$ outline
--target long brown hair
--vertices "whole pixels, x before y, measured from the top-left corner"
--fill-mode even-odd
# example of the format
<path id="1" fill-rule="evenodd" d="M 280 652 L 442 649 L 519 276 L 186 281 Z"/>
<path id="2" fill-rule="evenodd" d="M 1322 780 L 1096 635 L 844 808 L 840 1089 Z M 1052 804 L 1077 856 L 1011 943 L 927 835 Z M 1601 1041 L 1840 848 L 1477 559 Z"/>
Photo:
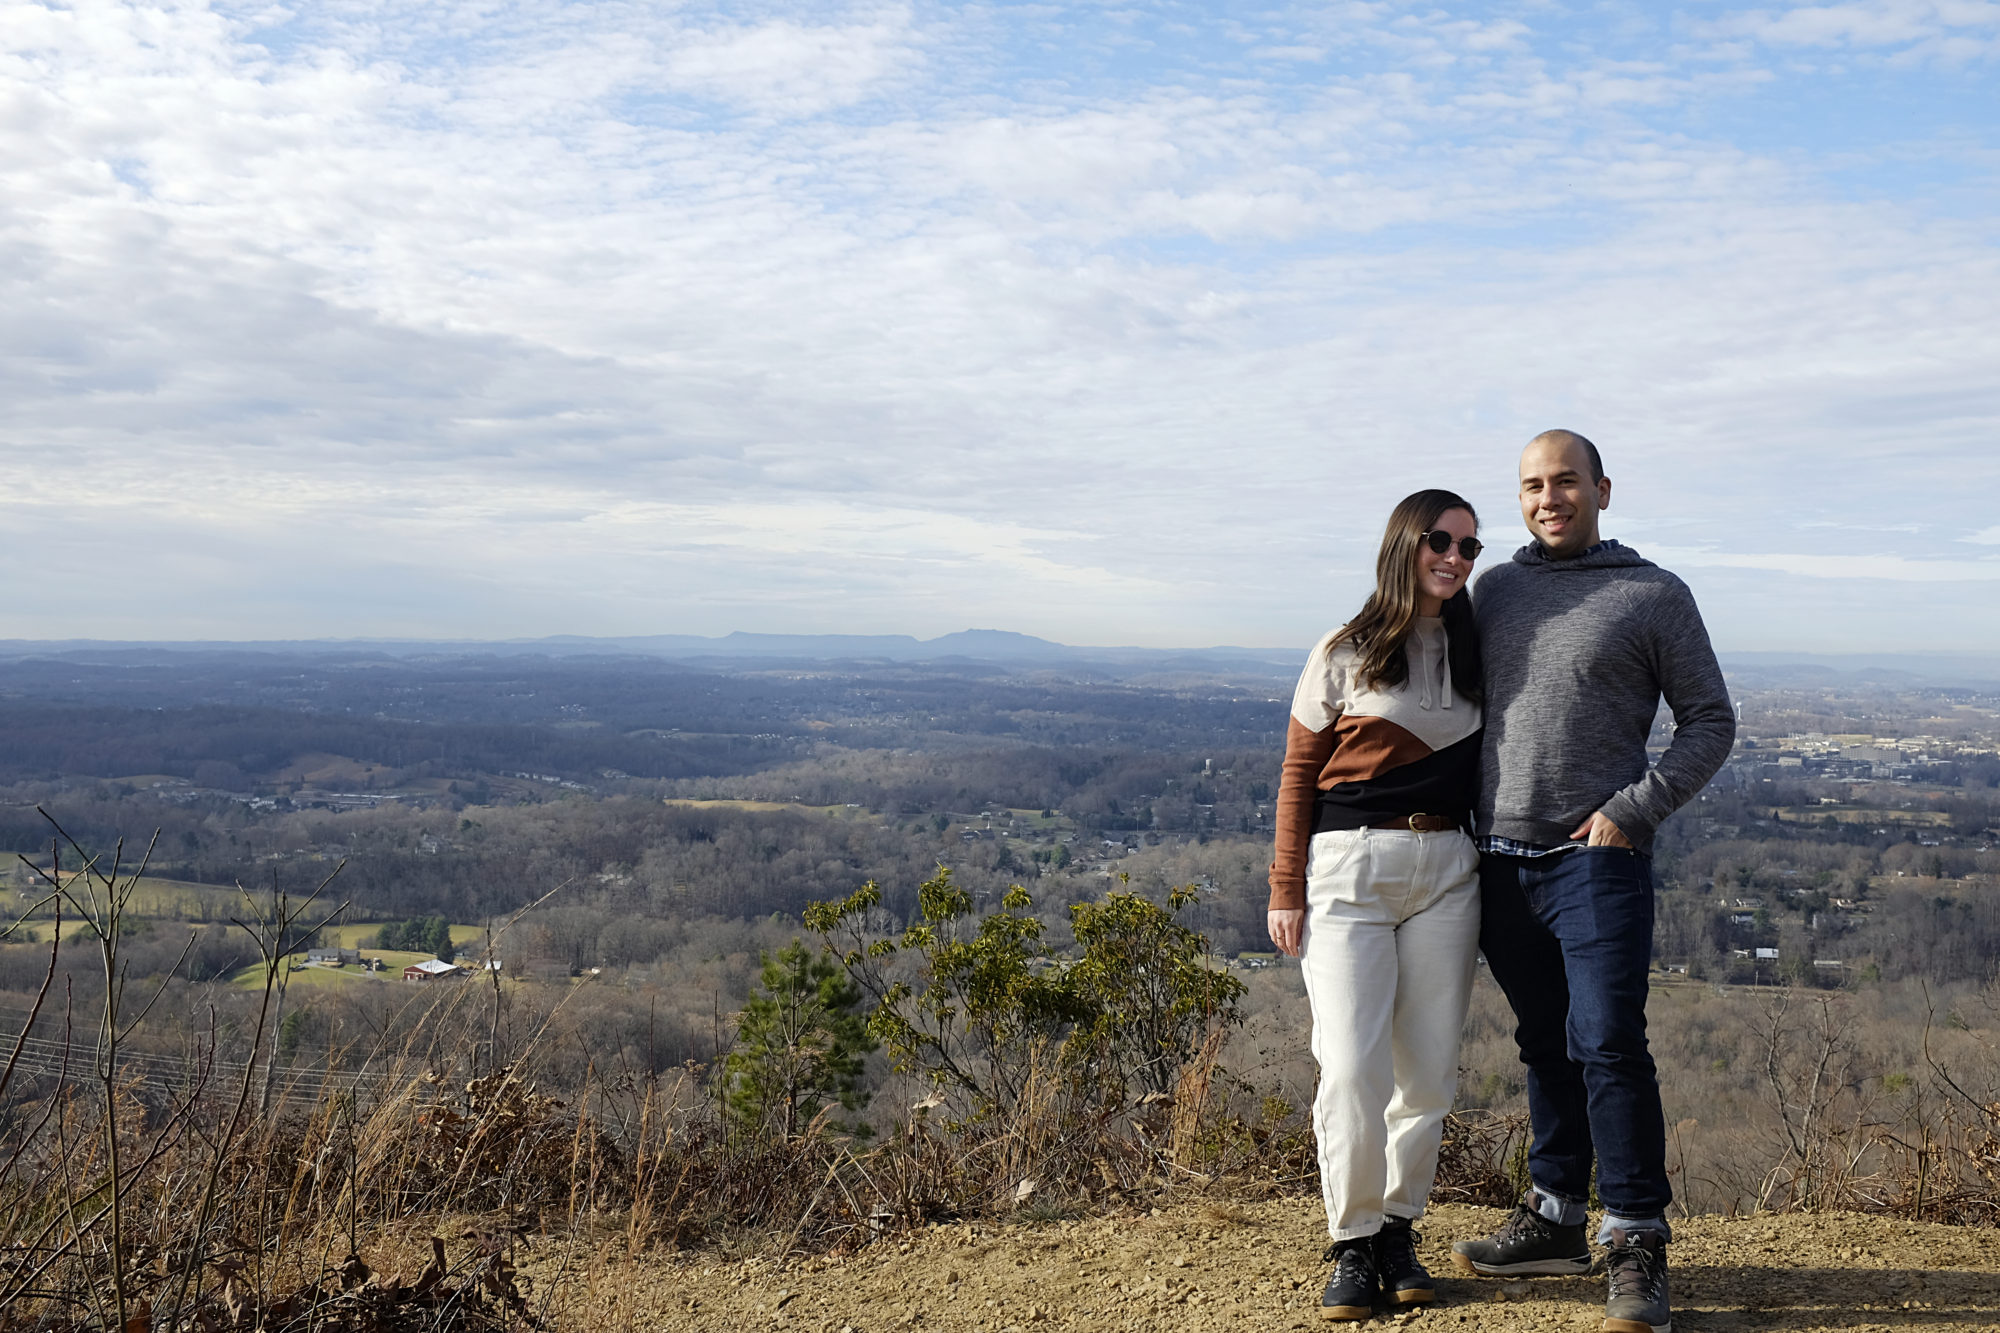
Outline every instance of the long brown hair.
<path id="1" fill-rule="evenodd" d="M 1359 656 L 1359 680 L 1368 688 L 1399 688 L 1408 681 L 1409 669 L 1405 647 L 1417 616 L 1416 562 L 1420 535 L 1428 531 L 1450 510 L 1463 509 L 1473 517 L 1476 532 L 1479 519 L 1472 505 L 1454 492 L 1427 488 L 1407 496 L 1391 511 L 1378 553 L 1376 586 L 1355 618 L 1340 629 L 1329 643 L 1329 650 L 1344 642 L 1352 643 Z M 1482 700 L 1480 659 L 1469 594 L 1464 586 L 1443 603 L 1442 616 L 1448 639 L 1448 658 L 1452 683 L 1457 692 L 1476 703 Z"/>

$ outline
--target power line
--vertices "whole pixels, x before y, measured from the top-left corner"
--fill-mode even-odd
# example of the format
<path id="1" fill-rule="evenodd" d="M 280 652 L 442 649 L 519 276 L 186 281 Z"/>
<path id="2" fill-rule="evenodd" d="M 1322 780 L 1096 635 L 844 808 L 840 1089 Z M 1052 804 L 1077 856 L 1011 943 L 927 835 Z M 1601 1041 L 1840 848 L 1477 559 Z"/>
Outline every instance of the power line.
<path id="1" fill-rule="evenodd" d="M 212 1056 L 176 1056 L 156 1052 L 130 1051 L 119 1053 L 117 1071 L 120 1076 L 135 1076 L 155 1087 L 183 1090 L 198 1082 L 212 1089 L 233 1085 L 264 1070 L 263 1063 Z M 347 1070 L 297 1065 L 279 1068 L 274 1075 L 273 1098 L 301 1108 L 320 1105 L 329 1093 L 367 1093 L 378 1097 L 402 1089 L 421 1075 L 365 1068 Z M 16 1067 L 21 1073 L 47 1078 L 77 1080 L 96 1077 L 97 1053 L 95 1045 L 30 1036 L 21 1042 Z M 0 1032 L 0 1052 L 12 1052 L 20 1034 Z"/>

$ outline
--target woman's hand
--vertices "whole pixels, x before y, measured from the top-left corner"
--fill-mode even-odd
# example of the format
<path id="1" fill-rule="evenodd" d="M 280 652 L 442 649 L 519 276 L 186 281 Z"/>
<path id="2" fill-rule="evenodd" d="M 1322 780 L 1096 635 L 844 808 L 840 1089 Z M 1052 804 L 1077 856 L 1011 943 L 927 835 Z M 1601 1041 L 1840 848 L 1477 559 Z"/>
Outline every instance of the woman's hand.
<path id="1" fill-rule="evenodd" d="M 1301 909 L 1272 909 L 1267 912 L 1267 929 L 1273 943 L 1285 955 L 1295 957 L 1300 956 L 1305 911 Z"/>

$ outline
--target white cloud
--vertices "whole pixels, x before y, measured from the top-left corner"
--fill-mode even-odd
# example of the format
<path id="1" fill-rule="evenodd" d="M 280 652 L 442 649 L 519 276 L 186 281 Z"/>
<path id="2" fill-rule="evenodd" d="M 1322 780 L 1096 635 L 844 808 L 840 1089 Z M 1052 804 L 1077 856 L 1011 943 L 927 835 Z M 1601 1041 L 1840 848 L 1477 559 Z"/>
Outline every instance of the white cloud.
<path id="1" fill-rule="evenodd" d="M 1767 571 L 1805 578 L 1850 583 L 1857 581 L 1884 581 L 1898 583 L 1978 583 L 2000 581 L 2000 559 L 1922 559 L 1890 554 L 1849 554 L 1806 552 L 1774 553 L 1731 552 L 1654 545 L 1647 548 L 1646 555 L 1661 557 L 1659 563 L 1705 568 L 1723 568 Z"/>
<path id="2" fill-rule="evenodd" d="M 387 19 L 362 2 L 287 21 L 90 0 L 71 11 L 1 0 L 0 126 L 0 447 L 12 484 L 0 573 L 15 589 L 0 635 L 219 632 L 370 633 L 427 623 L 479 635 L 844 627 L 932 632 L 989 622 L 1079 641 L 1305 643 L 1358 599 L 1382 513 L 1403 491 L 1438 480 L 1469 492 L 1504 547 L 1512 448 L 1558 420 L 1600 437 L 1619 483 L 1614 516 L 1725 572 L 1731 532 L 1821 522 L 1979 529 L 1997 474 L 2000 263 L 1984 223 L 1904 196 L 1825 189 L 1810 156 L 1652 128 L 1643 117 L 1743 93 L 1763 73 L 1667 58 L 1564 58 L 1539 29 L 1373 5 L 1270 20 L 1219 75 L 1216 43 L 1181 61 L 1136 17 L 1118 32 L 1118 74 L 1093 72 L 1089 13 L 1058 13 L 1032 35 L 1081 64 L 1035 67 L 985 11 L 732 12 L 498 5 Z M 1327 59 L 1294 71 L 1257 48 L 1311 47 Z M 1857 578 L 1930 581 L 1928 558 Z M 160 556 L 134 568 L 122 534 Z"/>
<path id="3" fill-rule="evenodd" d="M 849 105 L 868 95 L 885 79 L 916 58 L 910 12 L 903 8 L 885 11 L 865 22 L 814 27 L 785 19 L 692 32 L 673 44 L 664 61 L 665 85 L 670 89 L 685 87 L 751 107 L 801 115 Z"/>
<path id="4" fill-rule="evenodd" d="M 1786 8 L 1751 10 L 1725 16 L 1705 26 L 1715 36 L 1748 38 L 1774 47 L 1860 51 L 1893 51 L 1912 58 L 1928 58 L 1956 64 L 2000 53 L 2000 4 L 1985 0 L 1863 0 L 1857 3 L 1794 6 Z"/>
<path id="5" fill-rule="evenodd" d="M 1318 64 L 1326 58 L 1326 52 L 1322 47 L 1303 45 L 1256 46 L 1249 53 L 1253 59 Z"/>

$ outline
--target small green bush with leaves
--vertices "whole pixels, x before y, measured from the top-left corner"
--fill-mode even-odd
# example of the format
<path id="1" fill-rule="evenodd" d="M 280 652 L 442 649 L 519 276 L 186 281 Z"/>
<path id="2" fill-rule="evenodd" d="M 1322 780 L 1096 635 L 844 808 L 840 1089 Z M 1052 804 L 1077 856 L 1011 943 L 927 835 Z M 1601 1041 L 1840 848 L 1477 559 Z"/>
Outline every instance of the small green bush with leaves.
<path id="1" fill-rule="evenodd" d="M 867 1022 L 896 1068 L 967 1096 L 975 1119 L 1013 1110 L 1035 1080 L 1054 1068 L 1084 1103 L 1108 1110 L 1123 1106 L 1134 1092 L 1167 1092 L 1216 1030 L 1241 1023 L 1243 984 L 1216 965 L 1204 937 L 1178 919 L 1196 892 L 1177 888 L 1164 906 L 1135 893 L 1119 892 L 1071 908 L 1079 956 L 1058 956 L 1047 944 L 1030 894 L 1015 884 L 993 912 L 977 915 L 971 895 L 956 885 L 948 867 L 919 888 L 919 920 L 896 932 L 882 919 L 880 890 L 872 881 L 841 902 L 812 904 L 805 918 L 874 1006 Z"/>
<path id="2" fill-rule="evenodd" d="M 1238 1004 L 1246 989 L 1243 982 L 1218 966 L 1204 937 L 1179 921 L 1179 914 L 1198 899 L 1197 889 L 1185 885 L 1171 890 L 1166 907 L 1137 894 L 1114 891 L 1100 900 L 1072 905 L 1072 929 L 1082 953 L 1067 977 L 1091 1016 L 1080 1032 L 1105 1053 L 1106 1073 L 1121 1093 L 1170 1093 L 1184 1068 L 1214 1028 L 1241 1022 Z"/>

